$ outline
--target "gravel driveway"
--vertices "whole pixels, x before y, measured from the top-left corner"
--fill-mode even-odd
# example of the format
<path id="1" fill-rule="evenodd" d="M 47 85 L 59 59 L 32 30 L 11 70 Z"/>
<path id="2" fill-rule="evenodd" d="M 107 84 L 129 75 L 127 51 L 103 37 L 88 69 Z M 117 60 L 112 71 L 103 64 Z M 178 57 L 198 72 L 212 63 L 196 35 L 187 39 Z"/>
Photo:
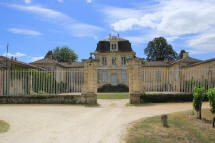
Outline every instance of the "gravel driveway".
<path id="1" fill-rule="evenodd" d="M 128 99 L 122 99 L 118 100 L 116 99 L 114 100 L 97 100 L 101 106 L 97 107 L 88 107 L 76 105 L 0 105 L 0 119 L 8 122 L 11 126 L 9 132 L 0 135 L 0 143 L 116 143 L 123 142 L 123 135 L 128 124 L 133 121 L 139 119 L 143 117 L 148 117 L 162 114 L 175 112 L 187 110 L 192 109 L 192 103 L 178 103 L 162 104 L 142 106 L 125 106 L 126 103 L 128 103 Z"/>

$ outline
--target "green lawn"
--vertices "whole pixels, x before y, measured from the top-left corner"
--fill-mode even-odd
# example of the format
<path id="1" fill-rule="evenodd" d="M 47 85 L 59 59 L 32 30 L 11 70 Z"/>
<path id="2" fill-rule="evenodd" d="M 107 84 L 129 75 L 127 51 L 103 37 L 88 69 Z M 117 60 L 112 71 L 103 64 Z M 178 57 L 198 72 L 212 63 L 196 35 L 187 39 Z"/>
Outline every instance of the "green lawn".
<path id="1" fill-rule="evenodd" d="M 2 133 L 7 132 L 9 128 L 9 124 L 4 121 L 0 120 L 0 133 Z"/>
<path id="2" fill-rule="evenodd" d="M 171 114 L 168 115 L 168 120 L 169 128 L 165 128 L 161 126 L 160 116 L 153 117 L 145 119 L 142 119 L 130 124 L 126 138 L 126 142 L 129 143 L 214 143 L 215 141 L 215 129 L 213 128 L 211 123 L 206 123 L 196 119 L 196 115 L 193 115 L 192 111 L 188 111 L 190 112 L 183 112 Z M 206 119 L 212 120 L 212 115 L 209 111 L 208 108 L 207 110 L 203 110 L 203 118 L 208 118 Z"/>
<path id="3" fill-rule="evenodd" d="M 98 93 L 97 98 L 100 99 L 129 99 L 129 93 Z"/>

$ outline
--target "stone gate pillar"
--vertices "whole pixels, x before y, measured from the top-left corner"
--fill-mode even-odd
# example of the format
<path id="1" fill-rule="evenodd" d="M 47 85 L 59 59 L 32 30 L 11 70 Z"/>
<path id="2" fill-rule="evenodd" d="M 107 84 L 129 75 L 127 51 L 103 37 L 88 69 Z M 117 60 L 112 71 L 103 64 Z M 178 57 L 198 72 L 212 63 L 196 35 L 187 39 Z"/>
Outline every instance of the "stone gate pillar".
<path id="1" fill-rule="evenodd" d="M 85 60 L 81 61 L 84 63 L 84 83 L 82 91 L 82 95 L 88 96 L 87 97 L 88 101 L 87 102 L 91 104 L 96 104 L 97 102 L 97 71 L 98 61 L 94 59 L 87 59 L 89 60 Z"/>
<path id="2" fill-rule="evenodd" d="M 140 97 L 143 92 L 143 88 L 141 83 L 142 77 L 141 75 L 142 71 L 141 73 L 142 67 L 142 59 L 136 58 L 130 58 L 132 59 L 128 59 L 128 65 L 129 81 L 129 86 L 130 102 L 132 104 L 136 104 L 140 103 Z"/>

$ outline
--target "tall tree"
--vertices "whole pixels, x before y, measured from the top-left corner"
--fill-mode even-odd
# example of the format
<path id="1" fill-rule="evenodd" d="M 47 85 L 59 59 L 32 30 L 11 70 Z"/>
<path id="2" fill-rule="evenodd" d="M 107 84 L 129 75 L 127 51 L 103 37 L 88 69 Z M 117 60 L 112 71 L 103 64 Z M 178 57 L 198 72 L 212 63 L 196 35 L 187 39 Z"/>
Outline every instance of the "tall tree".
<path id="1" fill-rule="evenodd" d="M 183 54 L 187 52 L 185 50 L 181 50 L 177 58 L 177 60 L 182 59 L 183 58 Z"/>
<path id="2" fill-rule="evenodd" d="M 147 60 L 150 61 L 161 61 L 167 58 L 173 60 L 175 60 L 177 56 L 177 54 L 174 50 L 171 45 L 167 43 L 166 39 L 163 37 L 157 37 L 159 38 L 154 38 L 153 40 L 149 42 L 147 46 L 144 50 L 144 52 L 147 56 Z"/>
<path id="3" fill-rule="evenodd" d="M 70 61 L 74 62 L 78 60 L 78 56 L 73 50 L 66 46 L 62 47 L 56 47 L 53 51 L 53 58 L 59 62 L 68 62 L 68 60 L 72 60 Z"/>

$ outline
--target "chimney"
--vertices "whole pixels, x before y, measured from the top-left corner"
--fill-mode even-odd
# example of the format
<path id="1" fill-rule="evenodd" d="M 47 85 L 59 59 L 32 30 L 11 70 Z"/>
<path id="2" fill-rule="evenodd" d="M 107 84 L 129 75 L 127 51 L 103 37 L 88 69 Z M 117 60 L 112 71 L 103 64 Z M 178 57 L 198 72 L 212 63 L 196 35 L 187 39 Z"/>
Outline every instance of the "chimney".
<path id="1" fill-rule="evenodd" d="M 119 39 L 119 35 L 118 33 L 118 37 Z"/>
<path id="2" fill-rule="evenodd" d="M 71 64 L 72 62 L 71 58 L 68 59 L 68 64 Z"/>
<path id="3" fill-rule="evenodd" d="M 17 61 L 17 58 L 15 56 L 15 61 Z"/>
<path id="4" fill-rule="evenodd" d="M 11 58 L 12 62 L 13 60 L 13 55 Z"/>
<path id="5" fill-rule="evenodd" d="M 92 59 L 93 53 L 90 53 L 90 59 Z"/>
<path id="6" fill-rule="evenodd" d="M 186 53 L 183 53 L 183 58 L 189 57 L 189 53 L 188 52 L 184 52 Z"/>

